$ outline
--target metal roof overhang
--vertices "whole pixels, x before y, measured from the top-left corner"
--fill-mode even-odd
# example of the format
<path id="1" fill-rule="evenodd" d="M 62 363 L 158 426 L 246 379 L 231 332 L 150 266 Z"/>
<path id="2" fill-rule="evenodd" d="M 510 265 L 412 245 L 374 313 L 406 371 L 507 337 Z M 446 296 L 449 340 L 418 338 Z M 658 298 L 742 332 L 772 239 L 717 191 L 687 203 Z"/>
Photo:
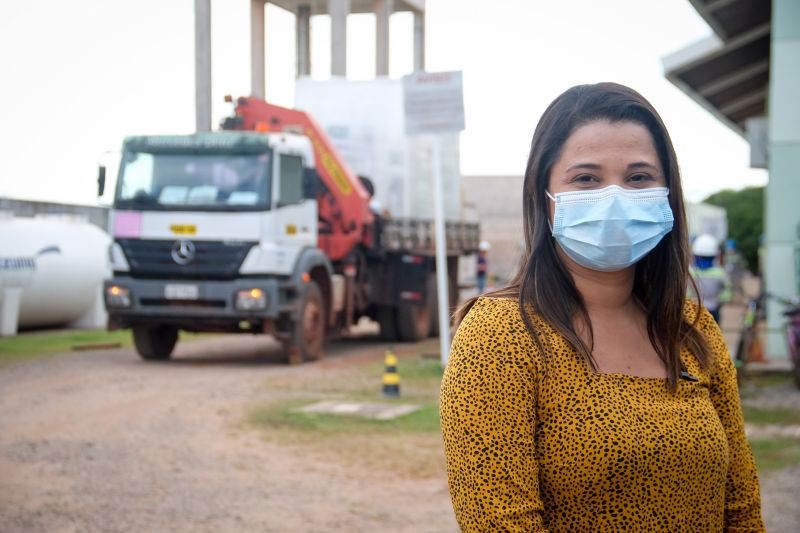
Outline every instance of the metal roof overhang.
<path id="1" fill-rule="evenodd" d="M 666 78 L 740 135 L 745 133 L 745 123 L 748 118 L 766 115 L 768 90 L 771 29 L 771 2 L 767 0 L 688 0 L 714 31 L 715 35 L 680 50 L 662 59 Z"/>
<path id="2" fill-rule="evenodd" d="M 324 15 L 329 14 L 328 5 L 328 0 L 268 0 L 268 2 L 278 6 L 293 13 L 297 13 L 299 5 L 308 5 L 311 9 L 311 15 Z M 399 12 L 408 11 L 420 13 L 425 13 L 425 0 L 395 0 L 393 3 L 393 12 Z M 351 0 L 350 5 L 350 13 L 356 14 L 361 13 L 375 13 L 375 4 L 374 0 Z"/>

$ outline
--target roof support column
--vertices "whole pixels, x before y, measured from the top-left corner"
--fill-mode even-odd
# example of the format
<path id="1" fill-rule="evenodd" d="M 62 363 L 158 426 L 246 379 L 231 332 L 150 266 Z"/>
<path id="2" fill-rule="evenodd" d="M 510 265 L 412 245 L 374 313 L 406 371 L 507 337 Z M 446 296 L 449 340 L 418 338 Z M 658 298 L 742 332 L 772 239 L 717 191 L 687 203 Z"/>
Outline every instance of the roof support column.
<path id="1" fill-rule="evenodd" d="M 297 68 L 296 73 L 297 77 L 309 76 L 311 71 L 310 50 L 310 30 L 311 8 L 308 4 L 298 5 L 296 20 L 297 58 Z"/>
<path id="2" fill-rule="evenodd" d="M 210 0 L 195 0 L 194 4 L 195 10 L 195 68 L 196 128 L 198 132 L 211 130 L 211 11 Z"/>
<path id="3" fill-rule="evenodd" d="M 800 92 L 800 78 L 797 74 L 797 67 L 800 63 L 800 10 L 796 0 L 773 0 L 772 7 L 770 83 L 768 100 L 769 104 L 768 160 L 769 170 L 769 180 L 766 191 L 765 220 L 766 243 L 765 266 L 765 278 L 768 291 L 783 296 L 797 295 L 800 290 L 800 212 L 797 208 L 797 200 L 800 196 L 800 182 L 797 178 L 797 170 L 800 166 L 800 108 L 797 104 L 797 96 Z M 781 306 L 778 302 L 767 300 L 767 353 L 769 357 L 788 357 Z"/>
<path id="4" fill-rule="evenodd" d="M 265 0 L 251 0 L 250 18 L 251 72 L 251 95 L 263 99 L 265 98 Z"/>
<path id="5" fill-rule="evenodd" d="M 425 12 L 414 12 L 414 48 L 413 52 L 414 60 L 414 72 L 425 71 Z"/>
<path id="6" fill-rule="evenodd" d="M 331 18 L 331 72 L 332 76 L 346 76 L 347 48 L 347 17 L 350 11 L 350 0 L 328 0 L 328 8 Z"/>
<path id="7" fill-rule="evenodd" d="M 390 24 L 390 17 L 393 11 L 393 0 L 375 0 L 374 9 L 376 16 L 376 76 L 389 76 L 389 71 Z"/>

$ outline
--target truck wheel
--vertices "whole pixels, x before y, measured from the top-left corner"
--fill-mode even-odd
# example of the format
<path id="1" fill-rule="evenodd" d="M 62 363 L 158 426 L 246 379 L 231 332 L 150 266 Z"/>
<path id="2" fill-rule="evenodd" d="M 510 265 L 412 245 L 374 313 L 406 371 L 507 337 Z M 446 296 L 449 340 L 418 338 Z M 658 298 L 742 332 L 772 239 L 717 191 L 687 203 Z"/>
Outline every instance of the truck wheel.
<path id="1" fill-rule="evenodd" d="M 401 305 L 397 307 L 397 327 L 399 340 L 405 342 L 416 342 L 428 337 L 430 330 L 430 309 L 426 302 L 424 305 Z"/>
<path id="2" fill-rule="evenodd" d="M 143 326 L 133 326 L 133 339 L 136 350 L 142 359 L 149 360 L 164 360 L 169 359 L 178 339 L 178 332 L 177 328 L 166 326 L 147 327 Z"/>
<path id="3" fill-rule="evenodd" d="M 377 313 L 377 318 L 380 328 L 380 337 L 382 341 L 391 342 L 398 340 L 395 308 L 392 306 L 380 306 Z"/>
<path id="4" fill-rule="evenodd" d="M 293 355 L 292 351 L 296 350 L 301 361 L 310 361 L 322 359 L 324 355 L 323 350 L 326 327 L 326 321 L 325 302 L 319 287 L 314 281 L 309 281 L 303 287 L 300 298 L 298 319 L 294 322 L 292 339 L 286 346 L 291 363 Z"/>

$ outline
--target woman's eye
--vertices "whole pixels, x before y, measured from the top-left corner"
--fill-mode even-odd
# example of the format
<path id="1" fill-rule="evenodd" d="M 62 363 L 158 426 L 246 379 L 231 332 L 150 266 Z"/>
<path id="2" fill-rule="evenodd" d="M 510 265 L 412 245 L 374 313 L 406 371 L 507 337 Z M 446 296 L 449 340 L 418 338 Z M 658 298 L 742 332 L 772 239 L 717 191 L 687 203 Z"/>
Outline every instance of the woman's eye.
<path id="1" fill-rule="evenodd" d="M 647 174 L 635 174 L 629 178 L 629 181 L 636 183 L 641 183 L 653 180 L 653 177 Z"/>
<path id="2" fill-rule="evenodd" d="M 586 184 L 593 183 L 595 180 L 594 176 L 588 175 L 579 175 L 572 179 L 573 183 Z"/>

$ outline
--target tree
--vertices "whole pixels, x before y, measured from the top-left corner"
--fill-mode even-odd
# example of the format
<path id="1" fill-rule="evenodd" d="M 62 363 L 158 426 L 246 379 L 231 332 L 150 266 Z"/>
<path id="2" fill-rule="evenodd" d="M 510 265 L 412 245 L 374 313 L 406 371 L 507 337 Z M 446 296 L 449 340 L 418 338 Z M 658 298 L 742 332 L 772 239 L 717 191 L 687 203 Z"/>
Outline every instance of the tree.
<path id="1" fill-rule="evenodd" d="M 727 214 L 729 238 L 735 239 L 736 245 L 746 260 L 748 269 L 752 272 L 758 272 L 758 251 L 760 238 L 763 233 L 763 227 L 764 187 L 748 187 L 741 190 L 723 190 L 713 194 L 703 201 L 706 203 L 724 208 Z"/>

